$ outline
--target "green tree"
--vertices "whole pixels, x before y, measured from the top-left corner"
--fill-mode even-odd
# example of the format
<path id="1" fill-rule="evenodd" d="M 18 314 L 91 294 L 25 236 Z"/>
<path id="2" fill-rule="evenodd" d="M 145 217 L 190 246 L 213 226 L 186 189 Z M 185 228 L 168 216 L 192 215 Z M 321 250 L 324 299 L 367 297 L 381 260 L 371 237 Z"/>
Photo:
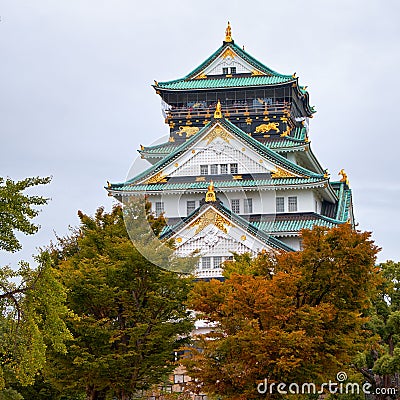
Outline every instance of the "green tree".
<path id="1" fill-rule="evenodd" d="M 68 345 L 68 352 L 65 357 L 52 354 L 47 374 L 53 384 L 60 388 L 86 392 L 86 399 L 104 399 L 108 394 L 124 400 L 141 390 L 145 390 L 158 383 L 174 368 L 174 351 L 187 341 L 192 325 L 185 303 L 193 279 L 160 269 L 150 262 L 133 246 L 126 231 L 121 207 L 116 205 L 109 214 L 99 207 L 94 218 L 79 212 L 80 226 L 70 237 L 61 239 L 58 248 L 53 250 L 53 257 L 57 262 L 60 279 L 68 290 L 67 304 L 75 315 L 67 321 L 74 338 Z M 170 258 L 171 265 L 179 260 Z"/>
<path id="2" fill-rule="evenodd" d="M 43 253 L 37 257 L 38 267 L 32 270 L 27 263 L 20 262 L 19 269 L 15 270 L 7 266 L 0 268 L 0 389 L 16 380 L 24 385 L 33 383 L 35 376 L 43 367 L 45 363 L 45 355 L 47 346 L 52 346 L 55 351 L 65 352 L 64 340 L 72 338 L 62 319 L 68 311 L 63 302 L 65 298 L 65 292 L 62 286 L 55 278 L 48 253 Z M 15 235 L 15 231 L 31 234 L 35 233 L 39 227 L 29 221 L 38 214 L 38 210 L 31 207 L 48 203 L 46 198 L 38 196 L 29 196 L 24 194 L 24 190 L 30 187 L 50 182 L 50 178 L 28 178 L 18 182 L 7 179 L 0 178 L 0 250 L 14 252 L 22 247 Z M 15 391 L 6 389 L 0 393 L 5 398 L 12 396 Z"/>
<path id="3" fill-rule="evenodd" d="M 355 363 L 356 368 L 362 373 L 364 377 L 374 388 L 394 388 L 400 391 L 400 381 L 399 377 L 400 369 L 400 264 L 392 261 L 388 261 L 378 265 L 381 272 L 382 280 L 377 297 L 373 299 L 370 314 L 371 318 L 367 325 L 371 332 L 377 335 L 377 341 L 370 346 L 370 348 L 358 357 Z M 383 396 L 376 396 L 377 399 L 384 399 L 388 397 Z"/>
<path id="4" fill-rule="evenodd" d="M 366 344 L 365 316 L 378 283 L 375 259 L 378 249 L 370 239 L 370 234 L 353 231 L 348 224 L 329 230 L 317 227 L 311 231 L 302 231 L 303 251 L 272 255 L 265 251 L 253 259 L 248 255 L 236 255 L 235 260 L 225 266 L 225 281 L 197 282 L 190 299 L 190 307 L 199 313 L 199 318 L 204 318 L 216 325 L 210 332 L 198 337 L 200 350 L 191 349 L 192 357 L 183 361 L 191 377 L 202 383 L 202 390 L 231 399 L 265 398 L 265 394 L 258 394 L 255 386 L 266 378 L 271 382 L 312 382 L 319 383 L 335 379 L 337 372 L 349 366 L 352 359 Z"/>
<path id="5" fill-rule="evenodd" d="M 0 177 L 0 250 L 12 252 L 18 251 L 22 248 L 21 244 L 15 235 L 15 231 L 19 231 L 25 234 L 30 235 L 38 232 L 39 226 L 32 223 L 31 220 L 38 215 L 39 211 L 32 206 L 46 205 L 49 200 L 41 196 L 29 196 L 23 192 L 27 189 L 39 185 L 50 183 L 51 177 L 42 178 L 36 177 L 27 178 L 23 180 L 15 182 L 13 180 Z"/>

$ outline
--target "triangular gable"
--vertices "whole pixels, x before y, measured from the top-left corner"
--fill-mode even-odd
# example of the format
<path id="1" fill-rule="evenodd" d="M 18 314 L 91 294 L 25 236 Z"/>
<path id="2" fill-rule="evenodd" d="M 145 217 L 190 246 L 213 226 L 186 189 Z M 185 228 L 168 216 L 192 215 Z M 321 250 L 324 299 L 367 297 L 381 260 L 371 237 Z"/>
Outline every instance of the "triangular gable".
<path id="1" fill-rule="evenodd" d="M 264 234 L 261 238 L 252 232 L 254 228 L 249 222 L 234 214 L 228 215 L 220 210 L 223 206 L 211 204 L 198 209 L 189 219 L 188 217 L 163 236 L 169 239 L 174 239 L 176 246 L 176 253 L 180 255 L 188 255 L 195 251 L 199 251 L 201 255 L 208 254 L 220 254 L 224 253 L 228 256 L 231 251 L 241 253 L 248 252 L 255 254 L 264 249 L 272 251 L 277 249 L 287 251 L 292 250 L 275 238 L 271 238 Z"/>
<path id="2" fill-rule="evenodd" d="M 256 151 L 260 158 L 276 165 L 276 169 L 274 171 L 273 178 L 286 178 L 296 176 L 310 177 L 324 179 L 323 175 L 315 173 L 293 163 L 274 151 L 270 149 L 238 128 L 238 127 L 223 118 L 221 119 L 215 119 L 190 138 L 185 142 L 176 148 L 176 150 L 135 177 L 131 178 L 127 182 L 118 184 L 110 184 L 110 188 L 116 188 L 127 185 L 146 184 L 164 182 L 168 174 L 165 172 L 168 167 L 171 174 L 173 169 L 179 168 L 179 164 L 176 160 L 195 146 L 197 142 L 211 136 L 219 137 L 226 136 L 235 137 L 241 141 L 247 146 Z"/>
<path id="3" fill-rule="evenodd" d="M 256 68 L 244 59 L 236 52 L 232 46 L 226 46 L 224 50 L 219 54 L 213 62 L 201 71 L 194 77 L 197 79 L 214 75 L 231 74 L 232 68 L 236 69 L 234 73 L 241 74 L 265 75 L 265 73 Z"/>
<path id="4" fill-rule="evenodd" d="M 238 63 L 239 68 L 244 68 L 237 70 L 237 73 L 243 73 L 250 72 L 254 75 L 262 75 L 273 76 L 295 80 L 295 76 L 281 74 L 271 69 L 263 64 L 233 42 L 226 42 L 201 64 L 183 78 L 186 79 L 198 79 L 207 77 L 207 74 L 212 75 L 218 74 L 218 70 L 214 70 L 218 64 L 222 62 L 228 63 L 233 61 Z"/>
<path id="5" fill-rule="evenodd" d="M 204 235 L 197 236 L 204 230 L 210 226 L 216 227 L 218 233 L 213 227 L 213 234 L 225 239 L 229 237 L 241 243 L 256 252 L 266 248 L 287 251 L 293 251 L 293 249 L 274 237 L 269 235 L 263 231 L 259 231 L 253 224 L 234 213 L 217 200 L 216 202 L 206 203 L 199 207 L 191 214 L 183 219 L 177 224 L 166 229 L 161 235 L 161 239 L 169 239 L 174 238 L 178 247 L 183 244 L 188 242 L 194 238 L 197 239 Z M 211 236 L 209 243 L 212 243 Z M 197 248 L 192 248 L 193 252 Z"/>

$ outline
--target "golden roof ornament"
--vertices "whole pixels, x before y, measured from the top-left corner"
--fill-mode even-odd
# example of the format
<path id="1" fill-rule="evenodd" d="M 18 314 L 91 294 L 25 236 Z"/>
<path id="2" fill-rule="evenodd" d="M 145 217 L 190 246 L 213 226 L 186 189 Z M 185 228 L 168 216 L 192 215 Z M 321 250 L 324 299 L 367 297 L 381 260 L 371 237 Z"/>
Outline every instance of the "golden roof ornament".
<path id="1" fill-rule="evenodd" d="M 208 202 L 215 202 L 216 200 L 216 196 L 215 194 L 213 181 L 211 179 L 209 186 L 208 185 L 208 190 L 206 194 L 205 201 Z"/>
<path id="2" fill-rule="evenodd" d="M 216 106 L 216 109 L 214 113 L 214 118 L 217 119 L 221 119 L 222 117 L 221 104 L 219 99 Z"/>
<path id="3" fill-rule="evenodd" d="M 228 23 L 225 33 L 225 42 L 232 42 L 231 28 L 229 20 Z"/>
<path id="4" fill-rule="evenodd" d="M 348 186 L 349 184 L 349 182 L 348 177 L 345 171 L 343 170 L 345 169 L 341 169 L 338 174 L 338 175 L 342 175 L 342 177 L 340 181 L 343 182 L 345 182 Z"/>

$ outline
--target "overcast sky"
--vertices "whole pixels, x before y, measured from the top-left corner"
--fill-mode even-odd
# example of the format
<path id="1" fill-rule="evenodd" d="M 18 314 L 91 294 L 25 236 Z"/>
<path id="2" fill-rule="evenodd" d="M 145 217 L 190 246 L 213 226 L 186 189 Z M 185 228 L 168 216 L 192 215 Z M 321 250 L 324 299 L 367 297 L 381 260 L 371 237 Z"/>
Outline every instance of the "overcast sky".
<path id="1" fill-rule="evenodd" d="M 69 225 L 78 225 L 77 210 L 92 214 L 102 204 L 109 210 L 113 202 L 103 188 L 107 180 L 117 183 L 124 180 L 141 144 L 148 145 L 169 132 L 160 112 L 160 100 L 151 87 L 153 80 L 162 81 L 183 77 L 221 45 L 227 21 L 231 21 L 233 40 L 259 60 L 276 71 L 286 74 L 296 72 L 302 85 L 308 85 L 310 102 L 318 110 L 311 122 L 310 136 L 313 151 L 335 180 L 340 169 L 345 168 L 353 191 L 355 214 L 360 229 L 372 231 L 377 244 L 383 248 L 378 260 L 392 259 L 399 261 L 399 211 L 400 183 L 397 176 L 399 140 L 397 115 L 398 109 L 400 46 L 400 2 L 395 0 L 275 1 L 264 0 L 219 2 L 206 0 L 200 2 L 113 0 L 0 0 L 0 122 L 1 142 L 0 175 L 17 180 L 29 176 L 53 176 L 53 182 L 39 191 L 52 199 L 36 220 L 43 227 L 36 236 L 21 237 L 25 249 L 14 255 L 0 254 L 0 266 L 8 263 L 14 266 L 20 258 L 28 259 L 38 246 L 46 246 L 54 236 L 67 234 Z"/>

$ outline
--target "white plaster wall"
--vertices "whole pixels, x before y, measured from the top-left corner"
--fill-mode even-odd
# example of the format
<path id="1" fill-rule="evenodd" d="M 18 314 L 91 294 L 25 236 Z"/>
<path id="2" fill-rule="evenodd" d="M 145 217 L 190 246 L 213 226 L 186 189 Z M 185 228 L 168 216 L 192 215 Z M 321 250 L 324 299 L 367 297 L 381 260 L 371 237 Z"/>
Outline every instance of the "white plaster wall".
<path id="1" fill-rule="evenodd" d="M 300 242 L 300 238 L 296 237 L 276 237 L 280 240 L 295 250 L 301 250 Z"/>

